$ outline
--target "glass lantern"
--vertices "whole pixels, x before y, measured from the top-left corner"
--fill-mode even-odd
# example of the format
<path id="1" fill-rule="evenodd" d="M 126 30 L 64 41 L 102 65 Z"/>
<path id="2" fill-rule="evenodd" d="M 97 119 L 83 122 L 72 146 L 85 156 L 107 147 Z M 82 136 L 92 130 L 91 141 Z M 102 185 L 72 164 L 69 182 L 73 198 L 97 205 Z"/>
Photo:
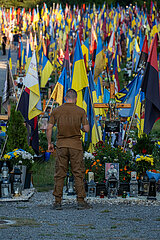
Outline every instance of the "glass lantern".
<path id="1" fill-rule="evenodd" d="M 143 178 L 141 184 L 142 182 L 142 195 L 144 196 L 148 196 L 149 190 L 149 179 L 147 175 L 147 173 Z"/>
<path id="2" fill-rule="evenodd" d="M 1 185 L 1 197 L 4 198 L 11 198 L 11 184 L 7 178 L 5 179 L 3 179 L 3 181 Z"/>
<path id="3" fill-rule="evenodd" d="M 118 186 L 118 181 L 116 177 L 115 177 L 113 173 L 109 178 L 107 182 L 108 196 L 108 198 L 117 198 Z"/>
<path id="4" fill-rule="evenodd" d="M 74 195 L 75 194 L 74 189 L 74 180 L 73 176 L 70 176 L 68 179 L 68 195 Z"/>
<path id="5" fill-rule="evenodd" d="M 14 197 L 19 197 L 22 193 L 22 185 L 20 181 L 18 180 L 20 179 L 15 178 L 15 179 L 13 183 L 13 191 Z"/>
<path id="6" fill-rule="evenodd" d="M 96 195 L 96 184 L 92 179 L 88 184 L 88 197 L 95 197 Z"/>
<path id="7" fill-rule="evenodd" d="M 130 197 L 137 197 L 138 195 L 138 183 L 136 178 L 137 176 L 136 172 L 131 172 L 130 188 Z"/>
<path id="8" fill-rule="evenodd" d="M 5 161 L 3 164 L 2 170 L 1 168 L 2 174 L 2 178 L 5 179 L 3 178 L 8 178 L 9 174 L 8 175 L 9 170 L 7 166 L 7 164 Z"/>

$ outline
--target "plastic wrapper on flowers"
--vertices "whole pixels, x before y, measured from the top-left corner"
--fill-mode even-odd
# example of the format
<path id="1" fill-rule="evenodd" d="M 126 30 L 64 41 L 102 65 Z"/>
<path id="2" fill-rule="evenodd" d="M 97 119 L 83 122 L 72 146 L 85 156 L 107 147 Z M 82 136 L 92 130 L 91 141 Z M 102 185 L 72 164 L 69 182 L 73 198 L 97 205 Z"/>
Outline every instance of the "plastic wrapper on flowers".
<path id="1" fill-rule="evenodd" d="M 10 161 L 10 162 L 12 166 L 17 165 L 23 165 L 27 166 L 27 169 L 30 169 L 32 166 L 34 162 L 33 157 L 33 155 L 26 151 L 22 149 L 15 149 L 11 152 L 8 152 L 8 153 L 4 155 L 3 160 Z"/>

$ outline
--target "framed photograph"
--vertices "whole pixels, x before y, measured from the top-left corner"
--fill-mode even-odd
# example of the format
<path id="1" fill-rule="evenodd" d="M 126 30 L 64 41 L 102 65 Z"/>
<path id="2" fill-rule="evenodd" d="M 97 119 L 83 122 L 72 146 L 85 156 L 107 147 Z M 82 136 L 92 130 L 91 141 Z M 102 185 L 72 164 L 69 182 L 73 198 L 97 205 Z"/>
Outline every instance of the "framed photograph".
<path id="1" fill-rule="evenodd" d="M 109 177 L 113 175 L 117 178 L 118 181 L 119 179 L 119 163 L 105 163 L 105 178 L 107 181 Z"/>
<path id="2" fill-rule="evenodd" d="M 46 130 L 47 128 L 48 122 L 48 118 L 47 117 L 43 117 L 41 120 L 40 127 L 41 130 Z"/>

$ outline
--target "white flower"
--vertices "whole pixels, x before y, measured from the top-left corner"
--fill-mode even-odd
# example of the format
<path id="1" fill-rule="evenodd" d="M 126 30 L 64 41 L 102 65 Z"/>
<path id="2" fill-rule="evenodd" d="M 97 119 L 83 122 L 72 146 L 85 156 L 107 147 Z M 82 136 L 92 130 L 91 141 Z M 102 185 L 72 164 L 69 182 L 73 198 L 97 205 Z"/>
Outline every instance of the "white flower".
<path id="1" fill-rule="evenodd" d="M 18 160 L 20 161 L 17 163 L 22 164 L 22 160 Z"/>
<path id="2" fill-rule="evenodd" d="M 84 153 L 84 158 L 89 159 L 94 159 L 95 158 L 91 153 L 87 152 Z"/>

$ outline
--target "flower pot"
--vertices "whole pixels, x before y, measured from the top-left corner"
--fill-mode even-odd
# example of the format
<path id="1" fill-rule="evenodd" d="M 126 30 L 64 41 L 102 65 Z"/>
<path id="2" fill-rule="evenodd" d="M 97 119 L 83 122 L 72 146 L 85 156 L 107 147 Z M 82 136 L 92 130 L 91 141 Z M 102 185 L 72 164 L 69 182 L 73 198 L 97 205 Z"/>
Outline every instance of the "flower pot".
<path id="1" fill-rule="evenodd" d="M 45 152 L 45 162 L 48 162 L 50 158 L 51 152 Z"/>

